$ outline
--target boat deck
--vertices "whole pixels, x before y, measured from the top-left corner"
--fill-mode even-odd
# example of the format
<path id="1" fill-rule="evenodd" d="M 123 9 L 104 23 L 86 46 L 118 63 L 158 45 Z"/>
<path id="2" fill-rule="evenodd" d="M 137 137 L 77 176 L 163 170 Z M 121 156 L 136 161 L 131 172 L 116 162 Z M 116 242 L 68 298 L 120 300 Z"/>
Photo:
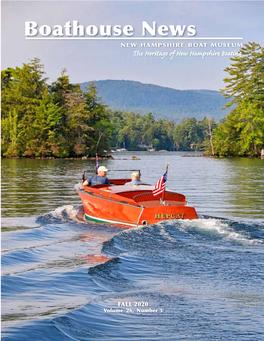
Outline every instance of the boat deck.
<path id="1" fill-rule="evenodd" d="M 86 186 L 82 186 L 85 191 L 86 192 L 93 196 L 101 197 L 100 198 L 131 205 L 135 206 L 148 207 L 173 206 L 185 206 L 187 202 L 184 195 L 168 191 L 165 192 L 164 197 L 162 202 L 162 195 L 153 196 L 152 190 L 154 189 L 154 186 L 146 185 L 133 186 L 117 185 L 97 185 L 92 187 Z"/>
<path id="2" fill-rule="evenodd" d="M 102 223 L 109 223 L 129 227 L 128 228 L 153 224 L 164 220 L 183 219 L 198 219 L 197 213 L 193 207 L 188 206 L 184 195 L 167 190 L 156 196 L 153 195 L 154 186 L 145 184 L 135 185 L 126 184 L 131 179 L 109 179 L 110 184 L 100 184 L 92 186 L 88 186 L 81 183 L 75 187 L 82 201 L 84 210 L 84 215 L 86 220 L 90 220 Z"/>

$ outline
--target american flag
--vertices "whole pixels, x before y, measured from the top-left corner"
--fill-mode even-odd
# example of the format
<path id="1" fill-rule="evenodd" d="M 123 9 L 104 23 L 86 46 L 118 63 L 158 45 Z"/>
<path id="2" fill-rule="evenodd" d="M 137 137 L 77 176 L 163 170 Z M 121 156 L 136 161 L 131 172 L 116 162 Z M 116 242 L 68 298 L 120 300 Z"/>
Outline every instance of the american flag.
<path id="1" fill-rule="evenodd" d="M 97 152 L 96 154 L 96 163 L 95 161 L 96 174 L 98 174 L 98 170 L 99 166 Z"/>
<path id="2" fill-rule="evenodd" d="M 155 187 L 152 192 L 153 192 L 153 196 L 156 196 L 160 194 L 165 190 L 167 179 L 167 171 L 168 173 L 167 169 L 166 171 L 156 184 Z"/>

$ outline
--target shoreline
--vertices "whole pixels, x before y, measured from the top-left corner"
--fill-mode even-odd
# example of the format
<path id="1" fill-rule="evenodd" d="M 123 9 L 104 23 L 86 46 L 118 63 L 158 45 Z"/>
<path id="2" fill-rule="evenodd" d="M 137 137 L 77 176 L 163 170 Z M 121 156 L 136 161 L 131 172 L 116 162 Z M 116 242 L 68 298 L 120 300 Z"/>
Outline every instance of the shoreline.
<path id="1" fill-rule="evenodd" d="M 1 159 L 27 159 L 32 160 L 37 159 L 37 160 L 41 159 L 54 160 L 94 160 L 97 158 L 93 157 L 85 157 L 87 156 L 81 157 L 28 157 L 24 156 L 20 157 L 5 157 L 1 156 Z M 98 155 L 98 160 L 115 160 L 115 158 L 111 155 L 106 155 L 108 156 L 100 157 Z"/>
<path id="2" fill-rule="evenodd" d="M 97 158 L 93 157 L 89 157 L 85 156 L 81 157 L 28 157 L 24 156 L 20 157 L 5 157 L 1 156 L 1 159 L 18 159 L 39 160 L 94 160 Z M 183 157 L 191 157 L 195 158 L 199 157 L 210 158 L 218 159 L 233 158 L 253 158 L 262 159 L 264 158 L 260 156 L 262 155 L 256 156 L 222 156 L 199 154 L 201 155 L 193 155 L 187 154 L 185 155 L 180 156 Z M 108 156 L 98 157 L 98 160 L 117 160 L 111 155 L 106 155 Z M 122 159 L 125 160 L 127 159 Z"/>
<path id="3" fill-rule="evenodd" d="M 237 156 L 239 155 L 235 156 L 222 156 L 210 155 L 206 155 L 202 154 L 200 155 L 182 155 L 182 157 L 197 157 L 212 158 L 216 159 L 237 158 L 252 158 L 250 159 L 254 158 L 261 159 L 263 158 L 260 156 Z"/>

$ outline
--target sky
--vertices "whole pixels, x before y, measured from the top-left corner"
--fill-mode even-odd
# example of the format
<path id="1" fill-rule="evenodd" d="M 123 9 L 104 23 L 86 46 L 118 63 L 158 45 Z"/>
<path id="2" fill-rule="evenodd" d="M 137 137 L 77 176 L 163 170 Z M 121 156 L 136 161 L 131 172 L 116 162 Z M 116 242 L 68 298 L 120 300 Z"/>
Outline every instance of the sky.
<path id="1" fill-rule="evenodd" d="M 55 81 L 63 68 L 67 68 L 71 83 L 78 83 L 94 80 L 116 79 L 131 80 L 149 84 L 154 84 L 181 90 L 192 89 L 201 89 L 218 90 L 224 87 L 223 79 L 228 75 L 222 70 L 230 64 L 230 56 L 222 56 L 223 52 L 237 52 L 240 47 L 211 47 L 211 43 L 240 43 L 244 44 L 254 41 L 264 47 L 264 2 L 259 1 L 148 1 L 11 1 L 2 1 L 2 37 L 1 69 L 19 66 L 36 57 L 40 58 L 50 82 Z M 25 21 L 36 21 L 39 27 L 43 25 L 62 25 L 76 19 L 82 26 L 97 25 L 131 25 L 135 28 L 132 39 L 126 40 L 123 36 L 116 40 L 109 39 L 105 40 L 65 40 L 60 39 L 52 40 L 30 40 L 25 37 Z M 141 27 L 144 20 L 150 24 L 155 21 L 158 25 L 195 25 L 196 31 L 195 40 L 173 39 L 167 40 L 157 34 L 155 40 L 137 40 L 136 37 L 142 37 Z M 177 48 L 155 48 L 141 47 L 140 43 L 183 43 L 185 47 Z M 191 52 L 220 52 L 220 56 L 190 56 Z M 169 53 L 163 58 L 156 56 L 145 56 L 146 51 L 150 52 Z M 207 43 L 206 47 L 197 48 L 187 47 L 187 43 Z M 187 56 L 175 56 L 171 59 L 168 54 L 172 51 L 189 53 Z M 136 47 L 121 47 L 121 43 L 137 43 Z M 143 52 L 143 56 L 135 56 L 135 51 Z M 215 37 L 225 38 L 220 41 Z M 215 39 L 201 39 L 206 37 Z M 233 37 L 242 39 L 228 39 Z"/>

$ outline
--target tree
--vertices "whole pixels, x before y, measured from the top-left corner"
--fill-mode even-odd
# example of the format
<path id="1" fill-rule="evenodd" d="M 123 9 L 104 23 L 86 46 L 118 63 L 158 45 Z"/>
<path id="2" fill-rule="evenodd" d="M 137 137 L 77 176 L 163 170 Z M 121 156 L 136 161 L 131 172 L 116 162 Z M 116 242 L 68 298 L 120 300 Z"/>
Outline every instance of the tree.
<path id="1" fill-rule="evenodd" d="M 31 141 L 34 146 L 34 156 L 50 156 L 52 155 L 59 156 L 56 148 L 53 147 L 57 144 L 58 133 L 61 122 L 61 116 L 62 118 L 61 109 L 58 105 L 53 103 L 51 95 L 48 92 L 48 87 L 44 92 L 43 97 L 36 111 L 36 114 L 34 122 L 31 128 L 34 132 L 34 136 Z"/>
<path id="2" fill-rule="evenodd" d="M 214 148 L 217 155 L 233 155 L 244 156 L 259 155 L 264 145 L 264 50 L 260 45 L 253 42 L 246 44 L 240 50 L 240 56 L 230 59 L 235 62 L 224 70 L 232 77 L 223 79 L 227 85 L 224 90 L 221 90 L 226 98 L 232 98 L 231 102 L 229 102 L 227 106 L 237 103 L 237 107 L 226 117 L 225 122 L 221 123 L 213 133 Z"/>
<path id="3" fill-rule="evenodd" d="M 72 154 L 75 156 L 85 155 L 88 153 L 89 147 L 91 140 L 89 136 L 89 132 L 93 130 L 88 124 L 89 116 L 89 112 L 86 106 L 85 99 L 81 90 L 79 89 L 69 91 L 66 95 L 66 100 L 67 116 L 66 120 L 65 125 L 67 132 L 67 138 L 69 142 L 70 152 Z"/>
<path id="4" fill-rule="evenodd" d="M 103 155 L 108 148 L 112 132 L 112 125 L 106 105 L 100 102 L 101 99 L 97 96 L 97 90 L 93 83 L 89 86 L 87 94 L 81 91 L 79 84 L 71 84 L 64 68 L 59 78 L 48 87 L 44 69 L 39 59 L 35 58 L 21 67 L 9 68 L 1 72 L 2 93 L 2 116 L 1 120 L 2 126 L 2 155 L 8 157 L 25 156 L 29 157 L 38 156 L 52 156 L 61 157 L 91 155 L 97 152 Z"/>
<path id="5" fill-rule="evenodd" d="M 89 136 L 91 143 L 89 150 L 89 154 L 93 155 L 96 153 L 102 155 L 106 152 L 104 151 L 109 149 L 109 142 L 113 130 L 113 126 L 110 120 L 110 112 L 107 107 L 101 100 L 102 100 L 98 95 L 98 91 L 94 83 L 95 82 L 91 82 L 86 90 L 88 91 L 83 94 L 85 101 L 86 107 L 89 113 L 89 116 L 87 120 L 87 124 L 91 127 Z"/>
<path id="6" fill-rule="evenodd" d="M 194 144 L 196 144 L 198 141 L 197 126 L 197 122 L 195 118 L 185 118 L 180 124 L 175 127 L 174 132 L 174 140 L 179 150 L 191 150 Z"/>
<path id="7" fill-rule="evenodd" d="M 215 151 L 216 155 L 229 156 L 235 155 L 240 156 L 258 156 L 264 143 L 264 115 L 262 110 L 254 103 L 247 100 L 240 103 L 237 108 L 233 109 L 231 113 L 226 117 L 225 121 L 216 128 L 213 133 Z"/>
<path id="8" fill-rule="evenodd" d="M 264 48 L 258 44 L 253 42 L 247 44 L 239 50 L 240 55 L 230 59 L 235 63 L 231 63 L 231 66 L 224 69 L 224 71 L 228 72 L 231 77 L 229 78 L 225 78 L 224 81 L 226 84 L 225 89 L 220 90 L 224 95 L 225 98 L 233 98 L 225 107 L 229 107 L 235 103 L 239 103 L 245 100 L 257 102 L 260 107 L 264 108 L 264 75 L 263 77 L 264 69 Z"/>
<path id="9" fill-rule="evenodd" d="M 12 110 L 10 110 L 8 117 L 2 119 L 1 125 L 2 133 L 2 138 L 1 142 L 2 148 L 2 154 L 5 156 L 17 157 L 19 155 L 18 144 L 18 117 L 15 107 L 12 112 Z"/>
<path id="10" fill-rule="evenodd" d="M 2 122 L 4 127 L 6 127 L 6 121 L 12 114 L 16 124 L 16 132 L 17 136 L 16 143 L 16 152 L 18 156 L 22 155 L 26 156 L 34 154 L 31 141 L 33 138 L 34 133 L 32 128 L 36 115 L 36 111 L 40 104 L 46 85 L 47 78 L 43 78 L 45 73 L 44 68 L 39 59 L 35 58 L 21 68 L 17 67 L 14 69 L 9 68 L 1 72 L 2 88 Z M 10 140 L 8 141 L 8 132 L 4 129 L 2 129 L 3 139 L 5 141 L 10 142 L 13 147 L 9 148 L 5 151 L 5 156 L 13 156 L 14 150 L 14 141 Z"/>

